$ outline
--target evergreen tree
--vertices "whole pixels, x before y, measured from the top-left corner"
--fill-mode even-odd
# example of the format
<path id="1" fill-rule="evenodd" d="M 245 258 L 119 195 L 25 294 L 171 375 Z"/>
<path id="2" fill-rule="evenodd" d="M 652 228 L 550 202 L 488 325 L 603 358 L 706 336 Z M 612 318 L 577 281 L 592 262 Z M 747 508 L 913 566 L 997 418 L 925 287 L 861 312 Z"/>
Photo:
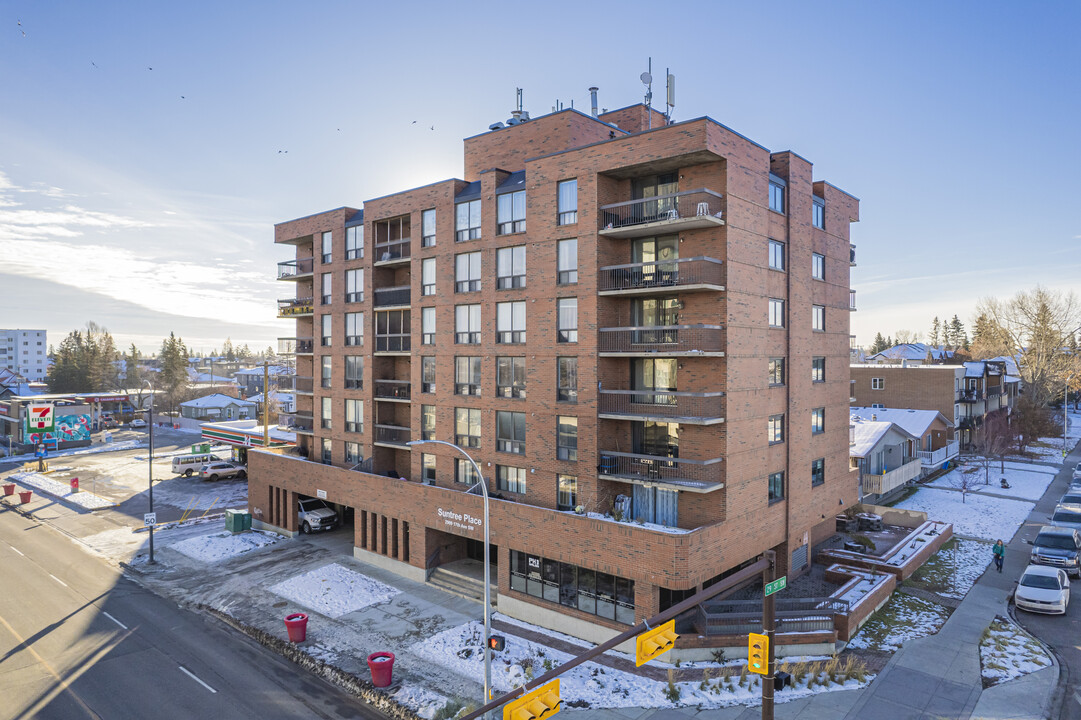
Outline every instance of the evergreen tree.
<path id="1" fill-rule="evenodd" d="M 880 332 L 877 332 L 870 350 L 871 355 L 881 352 L 889 347 Z"/>
<path id="2" fill-rule="evenodd" d="M 124 356 L 125 364 L 125 384 L 126 388 L 135 388 L 143 385 L 142 375 L 139 364 L 140 353 L 133 342 L 128 354 Z"/>
<path id="3" fill-rule="evenodd" d="M 222 349 L 222 355 L 229 361 L 236 361 L 237 356 L 230 338 L 227 338 L 224 343 Z"/>
<path id="4" fill-rule="evenodd" d="M 941 323 L 938 316 L 934 316 L 932 324 L 932 328 L 929 337 L 929 344 L 933 346 L 938 346 L 940 342 Z"/>
<path id="5" fill-rule="evenodd" d="M 959 319 L 956 313 L 949 322 L 951 340 L 951 344 L 955 347 L 961 347 L 967 345 L 967 335 L 963 324 Z"/>
<path id="6" fill-rule="evenodd" d="M 80 366 L 80 361 L 83 355 L 83 341 L 81 332 L 76 330 L 71 332 L 60 344 L 54 355 L 54 362 L 47 373 L 47 383 L 51 393 L 82 392 L 87 391 L 85 373 Z"/>
<path id="7" fill-rule="evenodd" d="M 173 411 L 180 395 L 186 388 L 188 383 L 187 364 L 188 352 L 182 340 L 177 338 L 172 331 L 169 337 L 163 341 L 159 358 L 160 370 L 157 389 L 165 393 L 165 399 L 171 412 Z"/>

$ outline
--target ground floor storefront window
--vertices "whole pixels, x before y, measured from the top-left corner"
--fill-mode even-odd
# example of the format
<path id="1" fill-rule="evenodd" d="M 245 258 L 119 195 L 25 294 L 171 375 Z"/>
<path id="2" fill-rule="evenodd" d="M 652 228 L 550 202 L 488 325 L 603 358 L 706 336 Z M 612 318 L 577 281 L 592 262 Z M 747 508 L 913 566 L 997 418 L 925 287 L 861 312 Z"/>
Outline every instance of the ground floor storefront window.
<path id="1" fill-rule="evenodd" d="M 511 550 L 511 588 L 548 601 L 630 625 L 635 623 L 634 600 L 634 581 L 518 551 Z"/>

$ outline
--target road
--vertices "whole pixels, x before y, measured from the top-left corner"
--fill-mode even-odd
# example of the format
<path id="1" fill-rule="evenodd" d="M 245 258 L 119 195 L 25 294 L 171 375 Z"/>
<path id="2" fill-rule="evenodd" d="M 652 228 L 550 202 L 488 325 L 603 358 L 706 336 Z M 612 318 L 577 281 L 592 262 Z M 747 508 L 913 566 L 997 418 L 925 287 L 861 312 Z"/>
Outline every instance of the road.
<path id="1" fill-rule="evenodd" d="M 14 719 L 151 718 L 157 720 L 203 718 L 358 718 L 383 720 L 383 716 L 361 702 L 295 666 L 212 619 L 182 609 L 145 590 L 56 531 L 5 506 L 0 509 L 0 565 L 4 573 L 4 589 L 0 596 L 0 720 Z"/>

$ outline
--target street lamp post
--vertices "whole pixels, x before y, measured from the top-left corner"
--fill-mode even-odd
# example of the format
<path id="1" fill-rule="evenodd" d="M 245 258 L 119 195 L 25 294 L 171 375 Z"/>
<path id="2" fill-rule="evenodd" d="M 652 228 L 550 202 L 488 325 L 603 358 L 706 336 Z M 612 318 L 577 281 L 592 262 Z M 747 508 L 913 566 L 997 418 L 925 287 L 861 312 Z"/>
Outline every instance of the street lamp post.
<path id="1" fill-rule="evenodd" d="M 154 449 L 154 442 L 153 429 L 154 425 L 153 416 L 153 404 L 154 398 L 152 386 L 148 380 L 144 380 L 150 391 L 150 401 L 148 425 L 149 435 L 148 472 L 149 506 L 149 513 L 153 514 L 154 510 L 153 501 L 153 477 L 152 464 Z M 149 564 L 155 564 L 154 555 L 154 524 L 149 524 Z"/>
<path id="2" fill-rule="evenodd" d="M 1064 384 L 1064 395 L 1063 418 L 1063 458 L 1067 457 L 1067 423 L 1068 409 L 1069 383 L 1073 376 L 1072 374 L 1066 377 Z"/>
<path id="3" fill-rule="evenodd" d="M 484 629 L 484 705 L 492 700 L 491 691 L 491 649 L 489 645 L 489 638 L 491 633 L 490 610 L 490 533 L 489 510 L 489 497 L 484 478 L 479 466 L 467 452 L 457 445 L 446 441 L 436 440 L 415 440 L 405 443 L 410 446 L 425 444 L 439 444 L 448 446 L 457 450 L 469 460 L 477 474 L 478 482 L 482 492 L 483 500 L 484 547 L 483 555 L 484 599 L 483 615 Z"/>

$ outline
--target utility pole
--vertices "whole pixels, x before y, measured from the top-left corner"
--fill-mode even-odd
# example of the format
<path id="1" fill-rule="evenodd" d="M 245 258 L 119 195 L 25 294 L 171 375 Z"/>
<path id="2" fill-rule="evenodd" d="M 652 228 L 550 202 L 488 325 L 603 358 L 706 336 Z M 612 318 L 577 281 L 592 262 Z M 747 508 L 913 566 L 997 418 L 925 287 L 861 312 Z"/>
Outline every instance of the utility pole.
<path id="1" fill-rule="evenodd" d="M 775 600 L 774 593 L 765 594 L 763 601 L 763 616 L 762 620 L 763 632 L 768 637 L 767 660 L 767 673 L 762 679 L 762 709 L 761 716 L 763 720 L 774 720 L 774 691 L 775 657 L 774 639 L 775 625 Z M 762 557 L 768 562 L 768 567 L 762 572 L 764 593 L 769 584 L 776 580 L 776 553 L 772 550 L 767 550 Z"/>
<path id="2" fill-rule="evenodd" d="M 269 388 L 269 368 L 268 361 L 264 360 L 264 367 L 263 418 L 263 447 L 269 447 L 269 431 L 268 418 L 270 409 Z"/>

